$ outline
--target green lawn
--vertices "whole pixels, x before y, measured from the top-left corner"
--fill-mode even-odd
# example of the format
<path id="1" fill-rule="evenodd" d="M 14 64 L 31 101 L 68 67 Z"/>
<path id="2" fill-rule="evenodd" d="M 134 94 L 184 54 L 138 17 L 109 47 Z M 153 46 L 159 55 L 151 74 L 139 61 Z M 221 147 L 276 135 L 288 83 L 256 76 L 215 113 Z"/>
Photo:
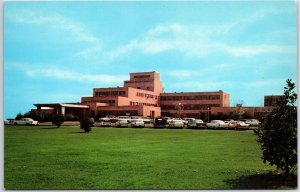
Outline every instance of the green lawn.
<path id="1" fill-rule="evenodd" d="M 55 128 L 51 126 L 5 126 L 5 147 L 4 176 L 6 189 L 225 189 L 248 188 L 276 188 L 281 187 L 273 183 L 267 184 L 255 184 L 255 179 L 261 181 L 260 177 L 266 173 L 275 169 L 262 163 L 260 158 L 261 152 L 255 140 L 256 138 L 252 131 L 235 131 L 154 129 L 114 128 L 93 128 L 91 133 L 84 133 L 77 127 L 68 126 L 59 128 Z"/>

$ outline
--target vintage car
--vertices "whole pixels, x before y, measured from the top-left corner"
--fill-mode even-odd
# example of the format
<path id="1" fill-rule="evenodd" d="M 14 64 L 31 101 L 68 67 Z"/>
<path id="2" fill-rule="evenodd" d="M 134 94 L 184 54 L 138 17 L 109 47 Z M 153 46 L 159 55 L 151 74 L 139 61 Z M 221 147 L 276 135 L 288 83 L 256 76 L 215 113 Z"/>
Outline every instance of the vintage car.
<path id="1" fill-rule="evenodd" d="M 143 119 L 134 119 L 133 121 L 132 119 L 131 126 L 132 127 L 145 127 L 145 123 L 144 123 Z"/>
<path id="2" fill-rule="evenodd" d="M 128 120 L 126 119 L 120 119 L 116 122 L 115 126 L 118 127 L 128 127 L 129 123 L 128 125 Z"/>
<path id="3" fill-rule="evenodd" d="M 181 120 L 174 119 L 170 121 L 169 124 L 169 128 L 184 128 L 184 122 L 185 121 Z"/>

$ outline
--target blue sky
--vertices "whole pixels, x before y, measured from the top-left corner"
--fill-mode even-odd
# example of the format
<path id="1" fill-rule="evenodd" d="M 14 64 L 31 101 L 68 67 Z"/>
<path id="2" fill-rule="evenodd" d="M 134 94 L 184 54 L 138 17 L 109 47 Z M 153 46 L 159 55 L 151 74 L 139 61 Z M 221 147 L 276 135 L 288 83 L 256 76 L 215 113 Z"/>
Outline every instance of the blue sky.
<path id="1" fill-rule="evenodd" d="M 295 83 L 297 79 L 297 40 L 296 1 L 258 1 L 250 2 L 246 1 L 178 2 L 92 2 L 5 2 L 4 7 L 4 118 L 14 117 L 19 112 L 23 113 L 33 108 L 33 103 L 77 102 L 84 96 L 91 96 L 93 87 L 107 87 L 122 86 L 124 80 L 129 79 L 129 72 L 158 71 L 161 75 L 166 92 L 197 91 L 216 91 L 221 90 L 230 93 L 232 106 L 241 101 L 247 106 L 262 106 L 264 95 L 282 94 L 286 79 L 291 78 Z"/>

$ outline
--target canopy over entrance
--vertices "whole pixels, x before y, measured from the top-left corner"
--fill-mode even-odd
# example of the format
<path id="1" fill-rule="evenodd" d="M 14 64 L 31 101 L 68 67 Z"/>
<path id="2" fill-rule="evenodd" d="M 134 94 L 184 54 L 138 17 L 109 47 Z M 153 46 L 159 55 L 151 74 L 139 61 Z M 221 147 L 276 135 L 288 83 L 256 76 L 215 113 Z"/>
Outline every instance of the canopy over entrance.
<path id="1" fill-rule="evenodd" d="M 85 105 L 83 105 L 75 103 L 47 103 L 43 104 L 34 104 L 37 108 L 38 111 L 41 111 L 42 109 L 42 107 L 52 108 L 54 109 L 54 113 L 59 114 L 65 115 L 67 110 L 68 113 L 77 114 L 81 116 L 86 114 L 88 112 L 89 106 Z"/>

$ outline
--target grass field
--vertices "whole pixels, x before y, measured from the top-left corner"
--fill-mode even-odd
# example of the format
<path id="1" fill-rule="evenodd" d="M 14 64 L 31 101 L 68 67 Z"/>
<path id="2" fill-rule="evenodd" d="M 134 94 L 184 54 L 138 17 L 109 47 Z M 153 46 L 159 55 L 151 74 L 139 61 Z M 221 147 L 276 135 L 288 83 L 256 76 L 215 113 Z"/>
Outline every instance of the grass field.
<path id="1" fill-rule="evenodd" d="M 93 128 L 91 133 L 83 133 L 78 127 L 72 126 L 57 128 L 50 126 L 5 126 L 5 148 L 4 183 L 6 189 L 246 189 L 269 188 L 285 188 L 285 183 L 277 184 L 271 177 L 267 176 L 268 172 L 276 169 L 262 163 L 260 158 L 261 152 L 252 131 L 192 130 L 115 128 Z"/>

